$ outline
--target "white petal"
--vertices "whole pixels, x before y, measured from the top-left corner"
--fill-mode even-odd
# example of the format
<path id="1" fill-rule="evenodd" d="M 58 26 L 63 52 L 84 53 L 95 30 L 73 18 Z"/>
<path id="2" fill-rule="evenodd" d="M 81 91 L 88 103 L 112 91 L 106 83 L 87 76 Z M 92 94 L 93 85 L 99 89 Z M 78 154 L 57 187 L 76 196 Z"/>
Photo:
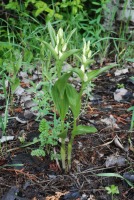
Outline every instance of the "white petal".
<path id="1" fill-rule="evenodd" d="M 84 73 L 85 71 L 84 65 L 81 65 L 81 69 Z"/>

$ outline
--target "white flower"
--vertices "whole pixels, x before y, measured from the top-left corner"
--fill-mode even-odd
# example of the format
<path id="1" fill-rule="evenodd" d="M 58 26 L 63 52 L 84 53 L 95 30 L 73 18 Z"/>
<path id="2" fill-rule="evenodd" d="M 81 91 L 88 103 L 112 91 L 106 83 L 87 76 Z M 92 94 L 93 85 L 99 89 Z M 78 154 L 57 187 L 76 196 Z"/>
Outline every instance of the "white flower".
<path id="1" fill-rule="evenodd" d="M 88 41 L 87 44 L 87 53 L 90 49 L 90 41 Z"/>
<path id="2" fill-rule="evenodd" d="M 62 55 L 63 55 L 61 51 L 59 51 L 59 57 L 60 59 Z"/>
<path id="3" fill-rule="evenodd" d="M 58 35 L 60 39 L 63 38 L 63 29 L 61 27 L 58 31 Z"/>
<path id="4" fill-rule="evenodd" d="M 85 71 L 84 65 L 81 65 L 81 69 L 84 73 Z"/>
<path id="5" fill-rule="evenodd" d="M 91 58 L 91 53 L 92 55 L 91 49 L 88 54 L 88 58 Z"/>
<path id="6" fill-rule="evenodd" d="M 55 47 L 55 51 L 58 55 L 58 45 L 56 45 Z"/>
<path id="7" fill-rule="evenodd" d="M 62 48 L 63 53 L 65 50 L 66 52 L 67 44 L 67 43 L 65 43 Z"/>
<path id="8" fill-rule="evenodd" d="M 86 53 L 86 43 L 84 39 L 84 43 L 83 52 L 84 56 Z"/>
<path id="9" fill-rule="evenodd" d="M 85 55 L 83 53 L 82 58 L 83 63 L 86 63 L 87 61 L 87 59 Z"/>
<path id="10" fill-rule="evenodd" d="M 56 37 L 57 38 L 56 43 L 57 41 L 57 46 L 59 44 L 60 40 L 58 33 Z"/>
<path id="11" fill-rule="evenodd" d="M 87 82 L 88 81 L 88 77 L 85 73 L 84 75 L 84 82 Z"/>
<path id="12" fill-rule="evenodd" d="M 60 41 L 63 46 L 64 44 L 65 43 L 63 38 L 61 38 Z"/>

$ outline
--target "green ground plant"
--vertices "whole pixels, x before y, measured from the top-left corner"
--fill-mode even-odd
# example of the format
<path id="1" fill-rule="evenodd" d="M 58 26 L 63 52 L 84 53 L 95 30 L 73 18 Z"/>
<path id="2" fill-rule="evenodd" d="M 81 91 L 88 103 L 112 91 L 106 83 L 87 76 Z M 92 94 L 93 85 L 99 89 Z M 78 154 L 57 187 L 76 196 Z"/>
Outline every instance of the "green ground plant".
<path id="1" fill-rule="evenodd" d="M 54 127 L 52 127 L 53 125 L 52 126 L 49 124 L 52 124 L 48 122 L 44 119 L 42 119 L 39 126 L 40 136 L 39 134 L 40 146 L 39 148 L 32 151 L 31 155 L 36 156 L 34 155 L 39 156 L 44 156 L 48 155 L 53 159 L 58 157 L 58 154 L 54 154 L 53 148 L 58 144 L 58 139 L 59 139 L 57 135 L 57 132 L 61 131 L 58 129 L 60 128 L 58 123 L 57 125 L 56 121 L 54 123 Z M 34 139 L 35 142 L 39 139 L 35 138 Z M 54 119 L 56 120 L 56 118 Z M 56 125 L 58 126 L 55 126 Z"/>
<path id="2" fill-rule="evenodd" d="M 105 187 L 106 190 L 108 194 L 111 194 L 111 199 L 114 200 L 114 196 L 115 194 L 119 194 L 119 191 L 118 186 L 112 185 Z"/>
<path id="3" fill-rule="evenodd" d="M 94 127 L 80 125 L 77 125 L 77 121 L 79 117 L 81 108 L 81 99 L 84 91 L 88 84 L 96 77 L 100 74 L 115 66 L 116 65 L 106 66 L 100 69 L 94 70 L 87 72 L 86 71 L 90 64 L 93 63 L 90 47 L 90 41 L 86 42 L 84 38 L 83 43 L 83 47 L 81 51 L 81 49 L 75 49 L 67 50 L 69 41 L 75 30 L 72 31 L 66 39 L 62 27 L 58 30 L 57 34 L 49 22 L 48 26 L 49 34 L 50 32 L 51 44 L 41 40 L 41 43 L 45 44 L 45 45 L 49 50 L 51 52 L 51 56 L 55 59 L 55 70 L 56 78 L 51 89 L 51 93 L 52 97 L 56 110 L 55 112 L 58 112 L 60 121 L 61 129 L 57 136 L 61 139 L 61 149 L 60 153 L 62 162 L 62 168 L 65 170 L 70 170 L 71 166 L 71 159 L 72 149 L 73 143 L 75 136 L 82 134 L 89 133 L 93 133 L 98 130 Z M 76 57 L 79 61 L 80 65 L 77 67 L 72 67 L 68 70 L 64 72 L 62 70 L 65 61 L 72 55 L 76 55 Z M 71 83 L 67 82 L 71 76 L 72 78 L 74 73 L 80 78 L 81 82 L 81 88 L 79 92 L 73 87 Z M 66 129 L 66 125 L 65 118 L 70 108 L 73 116 L 73 123 L 72 130 Z M 66 144 L 65 140 L 69 133 L 69 131 L 71 135 L 67 146 L 68 147 L 66 151 Z M 82 50 L 81 56 L 79 54 Z M 66 158 L 68 162 L 66 163 Z"/>
<path id="4" fill-rule="evenodd" d="M 8 113 L 9 99 L 9 95 L 6 88 L 6 83 L 7 77 L 5 72 L 5 68 L 4 70 L 1 64 L 0 66 L 0 99 L 4 101 L 4 105 L 0 105 L 0 111 L 4 109 L 5 111 L 3 117 L 1 114 L 0 119 L 0 128 L 2 131 L 2 136 L 5 135 L 6 135 L 7 126 L 8 122 Z"/>
<path id="5" fill-rule="evenodd" d="M 6 100 L 6 102 L 4 116 L 0 116 L 0 128 L 2 131 L 2 136 L 6 135 L 8 120 L 8 112 L 9 100 L 9 96 Z M 0 108 L 1 110 L 1 106 Z"/>

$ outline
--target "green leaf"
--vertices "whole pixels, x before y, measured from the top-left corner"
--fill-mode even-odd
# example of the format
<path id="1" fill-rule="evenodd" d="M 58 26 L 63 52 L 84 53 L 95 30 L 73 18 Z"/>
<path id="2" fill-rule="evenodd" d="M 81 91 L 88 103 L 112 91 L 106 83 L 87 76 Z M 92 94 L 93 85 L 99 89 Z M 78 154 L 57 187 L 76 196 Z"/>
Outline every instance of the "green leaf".
<path id="1" fill-rule="evenodd" d="M 73 68 L 71 71 L 75 73 L 79 76 L 82 81 L 83 81 L 84 77 L 84 74 L 82 70 L 77 68 Z"/>
<path id="2" fill-rule="evenodd" d="M 63 19 L 63 15 L 56 13 L 55 12 L 54 17 L 57 19 L 62 20 Z"/>
<path id="3" fill-rule="evenodd" d="M 38 8 L 35 13 L 35 17 L 38 17 L 44 10 L 44 8 Z"/>
<path id="4" fill-rule="evenodd" d="M 108 194 L 114 194 L 112 195 L 116 194 L 119 194 L 119 191 L 117 186 L 113 185 L 109 186 L 104 188 L 106 189 Z"/>
<path id="5" fill-rule="evenodd" d="M 57 136 L 63 139 L 65 139 L 67 136 L 68 129 L 64 130 L 65 131 L 61 133 Z"/>
<path id="6" fill-rule="evenodd" d="M 129 58 L 126 58 L 128 59 L 124 59 L 129 62 L 134 62 L 134 57 L 133 59 Z"/>
<path id="7" fill-rule="evenodd" d="M 66 88 L 67 82 L 72 73 L 73 72 L 67 73 L 66 73 L 61 76 L 55 83 L 55 88 L 56 86 L 59 92 L 60 98 L 61 96 L 61 99 L 64 94 Z"/>
<path id="8" fill-rule="evenodd" d="M 24 55 L 24 62 L 26 62 L 30 63 L 33 58 L 33 53 L 30 51 L 26 49 L 25 48 Z"/>
<path id="9" fill-rule="evenodd" d="M 91 61 L 91 59 L 89 60 L 85 63 L 85 66 L 87 66 L 96 62 L 92 59 Z"/>
<path id="10" fill-rule="evenodd" d="M 5 8 L 8 9 L 15 10 L 16 11 L 20 11 L 20 7 L 18 3 L 19 2 L 9 2 L 6 6 L 5 4 Z"/>
<path id="11" fill-rule="evenodd" d="M 69 105 L 73 113 L 75 119 L 77 118 L 80 112 L 81 105 L 81 101 L 80 96 L 78 92 L 76 90 L 71 84 L 67 84 L 66 87 L 66 94 L 68 99 Z"/>
<path id="12" fill-rule="evenodd" d="M 134 111 L 134 106 L 131 106 L 131 107 L 126 110 L 128 111 Z"/>
<path id="13" fill-rule="evenodd" d="M 93 81 L 91 80 L 98 76 L 102 73 L 118 65 L 116 64 L 112 64 L 114 65 L 109 65 L 99 69 L 93 70 L 92 71 L 87 73 L 88 79 L 88 81 Z"/>
<path id="14" fill-rule="evenodd" d="M 56 45 L 56 33 L 50 22 L 47 23 L 49 33 L 51 40 L 52 46 L 55 47 Z"/>
<path id="15" fill-rule="evenodd" d="M 58 56 L 55 50 L 52 46 L 52 45 L 44 41 L 41 42 L 44 43 L 46 46 L 50 51 L 56 60 L 58 60 Z"/>
<path id="16" fill-rule="evenodd" d="M 79 125 L 79 127 L 78 125 L 74 131 L 72 131 L 73 136 L 84 134 L 90 133 L 94 133 L 98 131 L 97 130 L 96 128 L 91 126 L 87 126 Z"/>
<path id="17" fill-rule="evenodd" d="M 71 50 L 70 50 L 66 52 L 60 57 L 60 61 L 63 62 L 70 56 L 74 54 L 79 52 L 81 50 L 77 49 L 73 49 Z"/>
<path id="18" fill-rule="evenodd" d="M 120 174 L 114 173 L 100 173 L 98 174 L 97 175 L 97 176 L 108 177 L 117 177 L 123 179 L 123 178 Z"/>
<path id="19" fill-rule="evenodd" d="M 7 49 L 11 49 L 12 47 L 12 45 L 8 42 L 0 42 L 0 50 L 3 50 L 4 48 Z"/>
<path id="20" fill-rule="evenodd" d="M 134 187 L 134 185 L 129 181 L 119 174 L 115 173 L 100 173 L 98 174 L 97 175 L 97 176 L 108 177 L 115 177 L 120 178 L 126 181 L 129 186 Z"/>
<path id="21" fill-rule="evenodd" d="M 62 96 L 62 99 L 60 93 L 57 87 L 56 86 L 55 84 L 52 88 L 52 94 L 53 100 L 55 104 L 56 107 L 62 121 L 63 120 L 64 122 L 64 119 L 68 111 L 69 105 L 69 103 L 65 92 Z"/>
<path id="22" fill-rule="evenodd" d="M 39 127 L 39 131 L 41 132 L 45 131 L 49 131 L 49 127 L 50 129 L 48 122 L 44 119 L 43 118 L 40 122 Z"/>
<path id="23" fill-rule="evenodd" d="M 96 5 L 100 5 L 100 3 L 96 2 L 92 2 L 92 4 Z"/>
<path id="24" fill-rule="evenodd" d="M 20 84 L 20 82 L 19 78 L 14 78 L 16 79 L 12 79 L 11 82 L 12 82 L 11 87 L 11 92 L 14 93 L 16 89 Z"/>
<path id="25" fill-rule="evenodd" d="M 76 30 L 76 28 L 72 30 L 68 36 L 66 42 L 68 44 L 70 39 Z"/>

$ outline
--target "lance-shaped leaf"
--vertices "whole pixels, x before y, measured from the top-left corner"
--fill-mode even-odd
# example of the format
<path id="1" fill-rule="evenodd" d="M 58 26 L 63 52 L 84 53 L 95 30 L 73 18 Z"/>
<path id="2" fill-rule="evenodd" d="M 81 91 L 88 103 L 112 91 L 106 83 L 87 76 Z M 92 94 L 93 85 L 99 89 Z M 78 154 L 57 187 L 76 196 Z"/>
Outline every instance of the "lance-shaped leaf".
<path id="1" fill-rule="evenodd" d="M 85 66 L 87 66 L 96 62 L 92 59 L 93 60 L 90 59 L 86 61 L 88 62 L 85 63 Z"/>
<path id="2" fill-rule="evenodd" d="M 73 136 L 85 134 L 89 133 L 93 133 L 97 132 L 97 129 L 96 128 L 91 126 L 86 126 L 80 125 L 78 126 L 77 126 L 75 130 L 72 131 Z"/>
<path id="3" fill-rule="evenodd" d="M 58 58 L 58 56 L 55 50 L 52 45 L 44 41 L 42 41 L 51 52 L 55 59 L 57 60 Z"/>
<path id="4" fill-rule="evenodd" d="M 98 174 L 97 175 L 97 176 L 108 177 L 115 177 L 120 178 L 124 180 L 128 183 L 128 185 L 134 188 L 134 184 L 133 184 L 128 180 L 119 174 L 115 173 L 100 173 Z"/>
<path id="5" fill-rule="evenodd" d="M 20 82 L 19 78 L 18 78 L 14 77 L 16 78 L 11 79 L 11 83 L 12 81 L 11 86 L 11 92 L 14 93 L 16 89 L 20 84 Z"/>
<path id="6" fill-rule="evenodd" d="M 68 44 L 70 40 L 70 39 L 76 30 L 76 28 L 72 30 L 68 36 L 66 42 Z"/>
<path id="7" fill-rule="evenodd" d="M 75 73 L 79 76 L 82 81 L 84 80 L 84 73 L 81 69 L 75 68 L 74 67 L 71 71 Z"/>
<path id="8" fill-rule="evenodd" d="M 131 106 L 131 107 L 126 110 L 128 111 L 134 111 L 134 106 Z"/>
<path id="9" fill-rule="evenodd" d="M 88 81 L 90 81 L 102 73 L 118 65 L 116 64 L 112 64 L 114 65 L 109 65 L 99 69 L 93 70 L 92 71 L 87 73 L 88 79 Z"/>
<path id="10" fill-rule="evenodd" d="M 55 85 L 57 88 L 59 92 L 60 98 L 61 96 L 61 99 L 64 94 L 66 88 L 67 82 L 72 73 L 71 71 L 70 73 L 66 73 L 61 76 L 55 83 Z"/>
<path id="11" fill-rule="evenodd" d="M 55 47 L 56 45 L 56 33 L 50 22 L 47 23 L 49 33 L 51 40 L 52 46 Z"/>
<path id="12" fill-rule="evenodd" d="M 77 49 L 74 49 L 70 50 L 64 53 L 63 54 L 60 58 L 60 61 L 63 62 L 69 57 L 74 54 L 79 52 L 81 50 Z"/>
<path id="13" fill-rule="evenodd" d="M 56 85 L 55 84 L 52 88 L 52 94 L 53 100 L 55 104 L 57 110 L 60 116 L 61 120 L 63 120 L 63 122 L 68 111 L 69 105 L 69 103 L 65 92 L 62 96 L 62 99 L 60 93 Z"/>
<path id="14" fill-rule="evenodd" d="M 76 90 L 71 84 L 67 84 L 66 87 L 66 94 L 68 99 L 69 105 L 71 109 L 75 119 L 77 118 L 80 112 L 81 105 L 81 101 L 80 96 L 78 92 Z"/>

